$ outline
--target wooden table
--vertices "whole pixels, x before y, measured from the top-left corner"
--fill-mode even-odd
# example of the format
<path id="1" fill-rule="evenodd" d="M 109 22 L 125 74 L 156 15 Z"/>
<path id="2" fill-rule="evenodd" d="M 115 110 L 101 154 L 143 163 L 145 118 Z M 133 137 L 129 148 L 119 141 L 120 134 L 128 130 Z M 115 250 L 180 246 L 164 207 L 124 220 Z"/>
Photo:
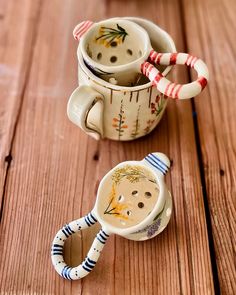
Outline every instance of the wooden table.
<path id="1" fill-rule="evenodd" d="M 114 0 L 106 1 L 92 0 L 70 1 L 52 0 L 48 1 L 36 0 L 0 0 L 0 169 L 1 239 L 0 294 L 56 294 L 149 294 L 219 294 L 236 294 L 236 168 L 236 104 L 235 61 L 236 45 L 235 38 L 236 24 L 235 20 L 236 4 L 235 0 L 164 0 L 134 1 Z M 141 16 L 152 20 L 169 32 L 175 41 L 178 51 L 189 52 L 202 57 L 210 67 L 211 81 L 206 90 L 198 97 L 188 101 L 170 101 L 166 112 L 159 126 L 148 136 L 139 140 L 125 143 L 106 140 L 98 142 L 89 137 L 73 125 L 66 116 L 66 106 L 68 97 L 77 84 L 76 42 L 72 38 L 72 28 L 83 19 L 98 20 L 118 15 Z M 129 159 L 141 159 L 151 151 L 161 151 L 170 156 L 173 166 L 166 180 L 174 198 L 174 212 L 168 228 L 159 236 L 147 242 L 138 243 L 112 235 L 94 271 L 83 280 L 74 282 L 67 281 L 58 276 L 51 265 L 50 250 L 52 238 L 63 223 L 82 216 L 90 210 L 94 203 L 98 183 L 107 171 L 121 161 Z M 97 227 L 73 238 L 67 245 L 67 261 L 76 264 L 82 260 L 98 228 Z M 176 67 L 171 78 L 185 83 L 191 76 L 184 67 Z"/>

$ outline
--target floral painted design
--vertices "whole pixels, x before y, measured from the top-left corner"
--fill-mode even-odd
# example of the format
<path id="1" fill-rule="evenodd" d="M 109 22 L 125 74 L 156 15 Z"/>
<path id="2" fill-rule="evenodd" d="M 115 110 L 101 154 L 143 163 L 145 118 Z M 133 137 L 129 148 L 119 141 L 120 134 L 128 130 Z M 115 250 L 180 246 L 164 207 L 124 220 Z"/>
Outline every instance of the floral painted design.
<path id="1" fill-rule="evenodd" d="M 134 140 L 136 138 L 139 133 L 140 129 L 140 119 L 139 121 L 140 108 L 141 106 L 139 105 L 137 113 L 136 119 L 134 123 L 134 128 L 131 134 L 131 136 Z"/>
<path id="2" fill-rule="evenodd" d="M 100 42 L 100 43 L 105 45 L 106 47 L 115 46 L 120 43 L 125 41 L 125 39 L 128 34 L 125 30 L 125 29 L 120 26 L 117 23 L 117 29 L 112 28 L 108 27 L 102 26 L 99 31 L 99 35 L 100 36 L 96 37 L 96 42 Z"/>
<path id="3" fill-rule="evenodd" d="M 153 183 L 156 183 L 156 180 L 152 178 L 152 176 L 141 168 L 140 166 L 130 165 L 126 165 L 121 168 L 117 168 L 114 172 L 112 176 L 112 179 L 116 185 L 119 184 L 122 179 L 125 178 L 127 179 L 132 183 L 138 182 L 144 179 L 146 179 Z"/>
<path id="4" fill-rule="evenodd" d="M 119 217 L 120 219 L 127 220 L 128 218 L 128 216 L 123 214 L 122 211 L 128 207 L 127 205 L 122 203 L 117 200 L 116 195 L 117 195 L 116 191 L 116 187 L 114 183 L 113 183 L 111 192 L 110 193 L 109 199 L 109 203 L 107 207 L 104 212 L 104 214 L 114 215 L 115 217 Z"/>
<path id="5" fill-rule="evenodd" d="M 164 94 L 161 94 L 157 95 L 154 103 L 151 103 L 151 113 L 156 115 L 156 117 L 161 113 L 164 107 L 166 98 L 167 98 Z"/>
<path id="6" fill-rule="evenodd" d="M 158 214 L 154 219 L 152 224 L 151 224 L 140 230 L 133 233 L 134 234 L 147 232 L 147 237 L 149 238 L 153 236 L 159 229 L 161 224 L 161 216 L 165 208 L 165 203 L 162 210 Z"/>
<path id="7" fill-rule="evenodd" d="M 145 129 L 144 130 L 145 135 L 149 133 L 150 132 L 153 125 L 155 121 L 156 120 L 150 120 L 150 118 L 147 122 L 146 121 L 147 125 Z"/>
<path id="8" fill-rule="evenodd" d="M 125 124 L 125 119 L 123 107 L 124 107 L 123 104 L 123 100 L 121 100 L 120 113 L 119 111 L 118 117 L 114 118 L 113 119 L 113 123 L 112 125 L 118 133 L 118 139 L 119 141 L 122 136 L 124 131 L 124 129 L 128 129 L 128 125 Z"/>

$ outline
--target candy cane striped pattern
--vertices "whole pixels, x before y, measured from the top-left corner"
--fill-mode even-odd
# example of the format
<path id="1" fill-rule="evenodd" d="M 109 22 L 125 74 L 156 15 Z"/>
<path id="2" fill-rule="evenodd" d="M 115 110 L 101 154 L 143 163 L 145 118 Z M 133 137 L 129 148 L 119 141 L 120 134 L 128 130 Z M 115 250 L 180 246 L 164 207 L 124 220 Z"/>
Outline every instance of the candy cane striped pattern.
<path id="1" fill-rule="evenodd" d="M 73 33 L 73 35 L 76 40 L 80 40 L 80 39 L 83 35 L 93 24 L 93 22 L 89 21 L 84 21 L 80 23 L 74 28 Z"/>
<path id="2" fill-rule="evenodd" d="M 79 266 L 75 267 L 71 267 L 66 264 L 63 257 L 63 250 L 65 241 L 69 236 L 93 225 L 97 222 L 97 220 L 93 213 L 90 213 L 84 217 L 66 224 L 61 230 L 59 230 L 54 239 L 51 250 L 51 257 L 53 265 L 57 272 L 64 278 L 70 280 L 76 280 L 82 278 L 92 271 L 109 236 L 109 234 L 103 229 L 100 230 L 95 239 L 85 259 Z"/>
<path id="3" fill-rule="evenodd" d="M 200 59 L 191 55 L 183 53 L 158 53 L 153 50 L 151 50 L 149 57 L 150 61 L 156 64 L 163 65 L 173 65 L 177 64 L 182 65 L 186 65 L 196 70 L 198 74 L 197 80 L 191 83 L 185 84 L 176 84 L 171 82 L 167 79 L 152 65 L 148 62 L 144 62 L 141 66 L 141 72 L 149 78 L 159 91 L 168 96 L 177 99 L 185 99 L 193 97 L 197 95 L 204 89 L 207 84 L 209 77 L 208 69 L 204 62 Z"/>
<path id="4" fill-rule="evenodd" d="M 170 166 L 170 163 L 168 159 L 164 154 L 158 153 L 151 153 L 145 157 L 145 161 L 154 168 L 156 169 L 164 175 L 166 174 Z"/>

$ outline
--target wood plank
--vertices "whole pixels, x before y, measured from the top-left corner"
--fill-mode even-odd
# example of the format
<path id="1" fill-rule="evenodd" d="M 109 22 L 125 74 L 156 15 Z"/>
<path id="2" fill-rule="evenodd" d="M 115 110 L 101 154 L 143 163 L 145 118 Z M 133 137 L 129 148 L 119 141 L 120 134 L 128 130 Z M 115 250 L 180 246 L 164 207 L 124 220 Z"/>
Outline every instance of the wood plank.
<path id="1" fill-rule="evenodd" d="M 235 66 L 235 54 L 236 50 L 235 35 L 236 26 L 235 21 L 236 5 L 235 1 L 212 1 L 208 0 L 200 1 L 184 1 L 184 9 L 186 18 L 187 40 L 189 50 L 194 54 L 204 56 L 210 70 L 211 78 L 209 86 L 200 98 L 195 99 L 202 157 L 206 186 L 207 196 L 211 218 L 216 259 L 219 279 L 222 294 L 236 294 L 236 221 L 235 217 L 236 213 L 236 173 L 235 169 L 236 163 L 236 135 L 235 131 L 236 121 L 235 113 L 236 105 L 234 94 L 236 90 L 235 77 L 236 73 Z"/>
<path id="2" fill-rule="evenodd" d="M 97 142 L 88 137 L 69 122 L 65 114 L 67 99 L 72 90 L 76 85 L 77 74 L 76 53 L 76 44 L 71 37 L 72 28 L 79 21 L 85 19 L 97 20 L 117 15 L 137 15 L 152 19 L 168 31 L 176 39 L 178 50 L 184 50 L 182 34 L 180 7 L 177 1 L 150 1 L 148 6 L 142 1 L 133 2 L 109 1 L 102 2 L 97 0 L 71 1 L 69 5 L 58 0 L 42 2 L 40 19 L 30 75 L 24 98 L 12 151 L 13 160 L 10 167 L 6 185 L 6 199 L 1 227 L 2 236 L 1 241 L 2 258 L 0 283 L 3 294 L 15 293 L 36 294 L 122 294 L 213 294 L 213 286 L 204 208 L 195 142 L 191 106 L 190 102 L 170 102 L 166 113 L 159 127 L 149 136 L 131 143 L 119 143 L 106 140 Z M 174 198 L 174 214 L 166 231 L 157 238 L 142 243 L 132 242 L 116 236 L 111 237 L 94 271 L 82 281 L 74 282 L 65 281 L 56 274 L 52 267 L 49 254 L 52 239 L 57 229 L 64 223 L 87 213 L 94 204 L 97 185 L 105 173 L 116 164 L 127 159 L 141 159 L 148 153 L 157 150 L 164 152 L 173 160 L 173 166 L 167 181 Z M 66 248 L 77 248 L 77 256 L 67 252 L 67 261 L 79 262 L 86 253 L 98 228 L 94 228 L 76 237 Z M 177 69 L 173 77 L 185 82 L 187 78 L 185 69 Z"/>
<path id="3" fill-rule="evenodd" d="M 29 68 L 31 63 L 32 51 L 34 40 L 34 32 L 39 10 L 39 1 L 33 1 L 25 0 L 16 2 L 11 0 L 9 1 L 0 1 L 0 57 L 0 141 L 0 204 L 3 204 L 4 185 L 7 168 L 11 159 L 11 146 L 20 109 L 26 81 L 28 77 Z"/>

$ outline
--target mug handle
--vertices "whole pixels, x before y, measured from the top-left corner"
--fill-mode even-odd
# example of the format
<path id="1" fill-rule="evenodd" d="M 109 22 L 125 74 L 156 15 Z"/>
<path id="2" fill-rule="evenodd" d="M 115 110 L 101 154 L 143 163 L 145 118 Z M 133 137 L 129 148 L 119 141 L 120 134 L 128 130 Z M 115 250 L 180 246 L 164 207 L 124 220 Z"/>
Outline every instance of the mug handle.
<path id="1" fill-rule="evenodd" d="M 79 219 L 73 221 L 68 224 L 64 225 L 57 233 L 53 241 L 51 251 L 51 257 L 52 263 L 55 269 L 59 275 L 66 279 L 71 280 L 76 280 L 80 279 L 84 277 L 90 273 L 94 267 L 107 240 L 109 236 L 108 232 L 103 229 L 103 228 L 99 231 L 94 240 L 86 257 L 81 264 L 75 267 L 71 267 L 66 264 L 64 260 L 63 254 L 64 244 L 67 238 L 76 233 L 82 230 L 92 226 L 97 222 L 94 212 L 90 212 L 89 214 Z"/>
<path id="2" fill-rule="evenodd" d="M 71 95 L 68 102 L 67 107 L 67 114 L 70 120 L 79 127 L 94 138 L 98 140 L 103 136 L 103 115 L 104 99 L 103 95 L 98 92 L 91 87 L 83 85 L 75 89 Z"/>
<path id="3" fill-rule="evenodd" d="M 80 39 L 94 23 L 92 21 L 86 20 L 88 21 L 84 21 L 76 25 L 73 31 L 74 40 L 75 39 L 79 41 Z"/>
<path id="4" fill-rule="evenodd" d="M 141 65 L 141 72 L 149 78 L 157 88 L 160 92 L 169 97 L 176 99 L 186 99 L 191 98 L 196 96 L 203 90 L 207 83 L 209 79 L 209 74 L 208 69 L 205 63 L 200 59 L 189 54 L 183 53 L 158 53 L 152 49 L 149 55 L 149 60 L 157 65 L 176 65 L 174 64 L 182 65 L 186 65 L 190 67 L 195 69 L 198 75 L 198 79 L 193 82 L 185 84 L 177 84 L 170 81 L 162 75 L 163 74 L 151 64 L 147 61 Z"/>

